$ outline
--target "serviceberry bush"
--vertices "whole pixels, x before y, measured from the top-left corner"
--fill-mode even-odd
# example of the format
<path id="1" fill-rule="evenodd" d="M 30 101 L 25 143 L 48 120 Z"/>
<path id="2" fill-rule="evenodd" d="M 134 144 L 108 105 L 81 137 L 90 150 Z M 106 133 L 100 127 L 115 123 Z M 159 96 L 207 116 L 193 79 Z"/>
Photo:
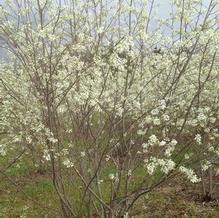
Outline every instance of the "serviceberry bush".
<path id="1" fill-rule="evenodd" d="M 179 177 L 186 178 L 193 183 L 206 182 L 205 176 L 210 172 L 211 177 L 210 194 L 213 195 L 214 185 L 211 176 L 219 174 L 219 84 L 218 43 L 219 39 L 218 26 L 218 1 L 186 0 L 171 0 L 172 9 L 166 18 L 159 17 L 158 8 L 156 0 L 117 1 L 97 0 L 88 1 L 84 0 L 6 0 L 0 7 L 0 44 L 5 52 L 5 57 L 0 66 L 0 129 L 1 133 L 0 144 L 0 159 L 12 153 L 20 158 L 27 156 L 40 171 L 45 168 L 51 172 L 51 180 L 60 203 L 60 213 L 62 217 L 81 217 L 86 214 L 89 218 L 94 214 L 104 217 L 131 217 L 134 206 L 140 198 L 166 181 Z M 204 195 L 208 190 L 204 189 Z"/>

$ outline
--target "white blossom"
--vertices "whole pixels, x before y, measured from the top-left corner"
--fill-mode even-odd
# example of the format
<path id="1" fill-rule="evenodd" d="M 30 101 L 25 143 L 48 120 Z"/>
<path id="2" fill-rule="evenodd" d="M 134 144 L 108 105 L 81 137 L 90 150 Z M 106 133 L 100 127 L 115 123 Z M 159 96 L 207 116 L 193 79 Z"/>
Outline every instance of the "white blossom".
<path id="1" fill-rule="evenodd" d="M 74 163 L 70 161 L 70 160 L 66 158 L 63 162 L 63 165 L 67 167 L 68 168 L 70 168 L 74 166 Z"/>
<path id="2" fill-rule="evenodd" d="M 202 142 L 202 138 L 200 134 L 196 134 L 194 140 L 199 144 L 203 143 Z"/>
<path id="3" fill-rule="evenodd" d="M 191 182 L 194 183 L 200 182 L 200 180 L 197 176 L 192 169 L 187 168 L 183 166 L 180 166 L 179 171 L 180 169 L 180 172 L 184 173 Z"/>

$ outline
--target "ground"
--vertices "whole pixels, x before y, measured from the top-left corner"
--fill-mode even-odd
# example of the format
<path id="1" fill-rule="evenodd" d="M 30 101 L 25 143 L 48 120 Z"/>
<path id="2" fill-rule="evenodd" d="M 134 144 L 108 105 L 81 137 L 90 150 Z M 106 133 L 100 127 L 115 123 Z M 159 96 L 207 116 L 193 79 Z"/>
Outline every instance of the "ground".
<path id="1" fill-rule="evenodd" d="M 54 208 L 58 208 L 58 203 L 50 178 L 50 174 L 47 172 L 42 173 L 36 172 L 36 170 L 24 164 L 19 167 L 13 167 L 8 170 L 5 177 L 1 173 L 0 184 L 0 218 L 15 218 L 19 217 L 28 218 L 58 218 L 59 216 Z M 202 218 L 219 218 L 219 195 L 213 201 L 207 202 L 202 199 L 200 195 L 200 185 L 191 185 L 191 184 L 176 178 L 175 180 L 165 184 L 142 198 L 135 207 L 133 217 L 136 218 L 152 218 L 156 217 L 169 218 L 181 217 Z"/>

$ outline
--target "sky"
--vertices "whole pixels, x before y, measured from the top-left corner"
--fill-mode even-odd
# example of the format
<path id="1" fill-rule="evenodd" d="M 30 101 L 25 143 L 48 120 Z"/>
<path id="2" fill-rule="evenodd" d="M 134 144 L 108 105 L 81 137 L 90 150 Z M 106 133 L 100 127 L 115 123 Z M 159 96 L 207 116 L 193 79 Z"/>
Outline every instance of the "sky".
<path id="1" fill-rule="evenodd" d="M 171 9 L 170 0 L 155 0 L 155 4 L 158 4 L 159 6 L 157 10 L 158 11 L 158 15 L 162 18 L 164 18 L 168 17 L 169 12 L 170 14 Z M 0 58 L 1 60 L 4 56 L 4 53 L 2 49 L 0 47 Z M 209 5 L 207 4 L 211 1 L 209 0 L 203 0 L 204 4 Z M 0 4 L 4 2 L 6 0 L 0 0 Z M 154 24 L 152 23 L 151 23 L 152 25 Z M 113 0 L 116 1 L 118 0 Z M 165 30 L 164 33 L 165 35 Z"/>

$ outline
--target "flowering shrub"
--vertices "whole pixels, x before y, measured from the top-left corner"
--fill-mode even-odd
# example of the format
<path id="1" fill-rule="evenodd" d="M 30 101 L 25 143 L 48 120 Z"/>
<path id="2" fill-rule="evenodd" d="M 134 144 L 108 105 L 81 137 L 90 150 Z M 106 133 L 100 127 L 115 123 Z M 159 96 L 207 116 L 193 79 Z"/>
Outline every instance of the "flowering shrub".
<path id="1" fill-rule="evenodd" d="M 157 25 L 154 31 L 151 27 L 154 15 L 153 10 L 155 6 L 154 1 L 115 1 L 110 3 L 106 1 L 73 1 L 57 2 L 48 0 L 7 1 L 1 6 L 0 21 L 0 30 L 1 44 L 8 52 L 7 62 L 2 62 L 0 70 L 0 95 L 1 133 L 0 152 L 1 156 L 9 155 L 11 150 L 21 152 L 32 160 L 36 167 L 51 166 L 53 184 L 60 201 L 63 217 L 81 217 L 84 207 L 90 211 L 95 211 L 103 217 L 127 217 L 136 201 L 143 195 L 152 190 L 163 182 L 177 175 L 184 177 L 194 183 L 200 182 L 204 171 L 211 169 L 213 173 L 218 173 L 219 144 L 218 124 L 219 120 L 219 101 L 218 30 L 217 1 L 212 1 L 207 5 L 200 0 L 173 1 L 174 11 L 167 19 L 155 18 Z M 74 207 L 75 199 L 66 191 L 73 183 L 75 187 L 80 186 L 80 206 Z M 162 34 L 163 27 L 170 33 Z M 109 195 L 104 191 L 109 189 Z"/>

